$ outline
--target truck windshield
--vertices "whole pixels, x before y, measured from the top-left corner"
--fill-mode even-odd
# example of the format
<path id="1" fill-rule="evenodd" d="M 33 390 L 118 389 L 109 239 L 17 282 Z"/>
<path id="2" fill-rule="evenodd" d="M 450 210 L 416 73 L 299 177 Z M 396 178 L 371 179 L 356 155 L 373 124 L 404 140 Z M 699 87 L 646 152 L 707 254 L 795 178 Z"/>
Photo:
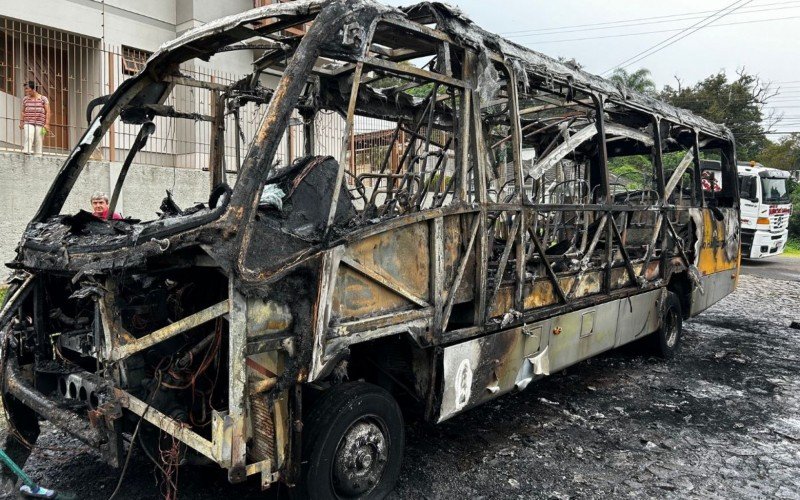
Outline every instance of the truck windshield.
<path id="1" fill-rule="evenodd" d="M 764 177 L 761 178 L 763 198 L 763 202 L 768 203 L 787 203 L 790 201 L 787 189 L 786 178 L 776 178 Z"/>

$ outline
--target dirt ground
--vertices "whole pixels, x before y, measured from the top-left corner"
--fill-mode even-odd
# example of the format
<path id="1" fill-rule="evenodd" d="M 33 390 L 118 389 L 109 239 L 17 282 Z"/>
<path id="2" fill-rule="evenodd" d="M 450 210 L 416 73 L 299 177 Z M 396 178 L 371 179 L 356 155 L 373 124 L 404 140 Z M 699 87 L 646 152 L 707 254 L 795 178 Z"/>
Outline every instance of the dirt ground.
<path id="1" fill-rule="evenodd" d="M 399 483 L 391 498 L 590 498 L 625 497 L 648 498 L 800 498 L 800 331 L 789 327 L 791 321 L 800 321 L 800 288 L 793 282 L 744 275 L 737 292 L 685 325 L 682 352 L 669 363 L 639 355 L 635 348 L 616 351 L 582 363 L 530 386 L 525 392 L 507 396 L 436 426 L 410 424 L 404 466 Z M 106 499 L 117 484 L 118 472 L 103 464 L 96 454 L 47 425 L 39 444 L 60 450 L 36 449 L 24 469 L 46 486 L 76 492 L 81 499 Z M 262 493 L 254 482 L 232 487 L 218 470 L 185 466 L 179 470 L 179 497 L 197 499 L 226 498 L 285 498 L 286 494 L 275 489 Z M 134 455 L 118 499 L 158 498 L 160 494 L 153 468 L 141 454 Z"/>

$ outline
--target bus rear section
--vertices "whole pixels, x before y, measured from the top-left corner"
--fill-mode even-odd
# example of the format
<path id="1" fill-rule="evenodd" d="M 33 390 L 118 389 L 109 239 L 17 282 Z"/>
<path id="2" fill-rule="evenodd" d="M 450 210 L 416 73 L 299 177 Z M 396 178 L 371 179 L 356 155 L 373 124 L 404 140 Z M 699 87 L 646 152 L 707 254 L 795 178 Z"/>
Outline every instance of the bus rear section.
<path id="1" fill-rule="evenodd" d="M 741 222 L 742 258 L 758 259 L 783 254 L 788 238 L 788 224 L 792 209 L 787 186 L 790 172 L 765 167 L 753 161 L 748 164 L 739 163 L 738 170 L 741 198 Z"/>

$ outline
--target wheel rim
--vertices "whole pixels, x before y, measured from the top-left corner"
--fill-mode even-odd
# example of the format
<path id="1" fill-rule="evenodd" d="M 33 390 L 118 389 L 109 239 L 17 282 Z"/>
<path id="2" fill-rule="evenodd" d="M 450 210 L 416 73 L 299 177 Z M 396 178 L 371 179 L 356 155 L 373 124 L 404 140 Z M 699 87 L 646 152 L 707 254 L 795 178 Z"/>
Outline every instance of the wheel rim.
<path id="1" fill-rule="evenodd" d="M 671 308 L 668 312 L 665 319 L 666 344 L 670 349 L 676 346 L 678 335 L 677 318 L 677 314 L 674 309 Z"/>
<path id="2" fill-rule="evenodd" d="M 362 496 L 368 493 L 378 485 L 388 462 L 388 452 L 389 442 L 385 428 L 380 421 L 373 417 L 365 417 L 353 423 L 344 434 L 337 448 L 331 473 L 332 484 L 338 496 L 346 498 L 353 498 Z"/>

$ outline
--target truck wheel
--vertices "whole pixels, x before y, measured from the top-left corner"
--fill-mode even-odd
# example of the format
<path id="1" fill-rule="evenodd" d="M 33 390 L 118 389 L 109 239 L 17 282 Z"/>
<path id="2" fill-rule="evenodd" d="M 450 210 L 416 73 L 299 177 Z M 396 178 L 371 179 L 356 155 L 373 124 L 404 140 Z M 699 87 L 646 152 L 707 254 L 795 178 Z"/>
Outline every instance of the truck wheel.
<path id="1" fill-rule="evenodd" d="M 680 301 L 677 295 L 673 292 L 668 292 L 666 297 L 661 320 L 661 327 L 652 337 L 652 349 L 654 354 L 665 359 L 669 359 L 673 358 L 679 349 L 682 335 L 682 314 Z"/>
<path id="2" fill-rule="evenodd" d="M 381 499 L 391 492 L 398 478 L 401 466 L 404 442 L 404 425 L 400 408 L 392 396 L 385 390 L 377 386 L 363 382 L 353 382 L 334 386 L 326 391 L 316 403 L 304 423 L 303 462 L 303 476 L 297 492 L 301 498 L 322 499 Z"/>

